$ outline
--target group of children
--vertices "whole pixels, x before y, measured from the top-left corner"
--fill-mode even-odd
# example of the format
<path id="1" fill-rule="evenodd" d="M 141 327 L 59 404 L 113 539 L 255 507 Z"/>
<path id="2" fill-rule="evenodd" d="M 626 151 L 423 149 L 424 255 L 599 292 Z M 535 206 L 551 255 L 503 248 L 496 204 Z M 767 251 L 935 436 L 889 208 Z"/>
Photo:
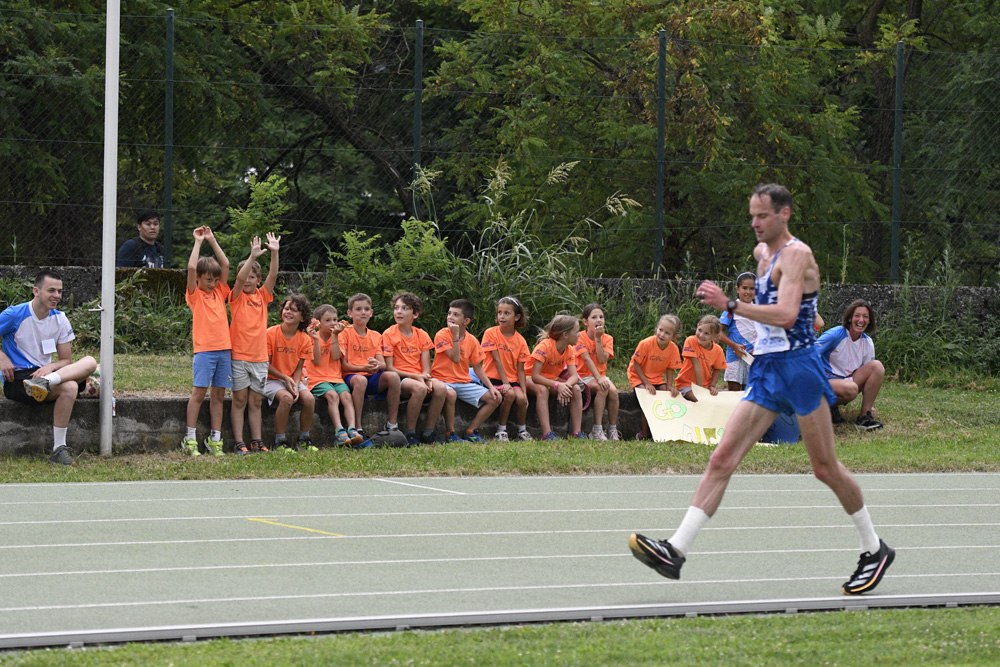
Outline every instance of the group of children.
<path id="1" fill-rule="evenodd" d="M 335 430 L 334 445 L 361 447 L 374 446 L 360 427 L 365 399 L 385 400 L 388 420 L 383 430 L 401 432 L 407 445 L 459 441 L 484 442 L 478 428 L 499 408 L 496 440 L 533 440 L 526 426 L 529 397 L 533 397 L 544 441 L 558 439 L 550 421 L 549 398 L 570 409 L 570 437 L 621 441 L 617 423 L 619 409 L 618 390 L 607 375 L 608 362 L 614 357 L 614 338 L 605 332 L 605 313 L 599 304 L 587 304 L 581 317 L 557 314 L 541 333 L 532 352 L 519 330 L 527 326 L 528 316 L 518 299 L 509 295 L 496 302 L 496 326 L 485 330 L 481 341 L 467 330 L 474 317 L 474 304 L 462 298 L 449 303 L 446 325 L 432 337 L 414 324 L 422 312 L 422 301 L 412 292 L 397 293 L 390 302 L 395 323 L 382 334 L 367 327 L 374 309 L 371 297 L 358 293 L 347 299 L 347 320 L 339 320 L 336 307 L 325 303 L 312 311 L 306 297 L 293 293 L 280 304 L 280 324 L 267 328 L 267 310 L 277 276 L 280 237 L 268 233 L 265 243 L 254 237 L 248 258 L 240 263 L 232 290 L 228 287 L 229 263 L 210 228 L 194 229 L 194 244 L 189 261 L 186 300 L 193 313 L 194 385 L 187 409 L 187 432 L 180 447 L 192 456 L 201 454 L 196 435 L 198 415 L 209 387 L 211 431 L 203 443 L 206 453 L 223 455 L 222 427 L 224 390 L 232 389 L 231 421 L 235 454 L 313 449 L 310 432 L 317 399 L 324 402 Z M 633 390 L 666 390 L 695 402 L 691 384 L 703 385 L 714 395 L 723 370 L 731 389 L 741 389 L 746 377 L 741 356 L 753 349 L 739 320 L 722 314 L 728 335 L 715 316 L 704 316 L 678 352 L 681 320 L 670 313 L 660 318 L 654 335 L 640 341 L 627 368 Z M 263 399 L 275 407 L 273 445 L 262 442 L 261 418 Z M 478 409 L 462 434 L 455 431 L 455 410 L 458 399 Z M 297 443 L 288 442 L 285 432 L 293 404 L 302 405 Z M 593 404 L 594 426 L 589 435 L 582 431 L 583 410 Z M 738 283 L 740 300 L 753 300 L 753 280 Z M 270 250 L 270 269 L 263 281 L 258 257 Z M 407 400 L 403 432 L 398 423 L 400 402 Z M 444 441 L 434 430 L 443 412 L 445 424 Z M 209 243 L 216 257 L 199 257 L 204 242 Z M 507 423 L 513 410 L 517 434 L 508 434 Z M 425 402 L 427 406 L 423 429 L 418 433 L 418 421 Z M 720 338 L 730 349 L 730 363 L 718 343 Z M 650 437 L 645 418 L 639 438 Z M 244 441 L 244 422 L 249 426 L 249 444 Z M 606 410 L 609 424 L 606 432 L 602 425 Z"/>

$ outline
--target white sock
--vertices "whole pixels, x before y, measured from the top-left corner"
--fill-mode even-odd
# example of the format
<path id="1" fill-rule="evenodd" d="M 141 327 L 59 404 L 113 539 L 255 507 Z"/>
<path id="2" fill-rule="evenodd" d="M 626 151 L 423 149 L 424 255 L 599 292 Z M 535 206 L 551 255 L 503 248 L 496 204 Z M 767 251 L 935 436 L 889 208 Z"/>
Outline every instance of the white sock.
<path id="1" fill-rule="evenodd" d="M 386 425 L 388 430 L 392 431 L 393 430 L 398 430 L 398 425 L 397 423 L 393 423 L 387 422 Z"/>
<path id="2" fill-rule="evenodd" d="M 496 432 L 499 433 L 506 433 L 507 429 L 507 424 L 497 425 Z"/>
<path id="3" fill-rule="evenodd" d="M 595 424 L 593 427 L 593 431 L 596 433 L 603 433 L 604 431 L 603 427 L 604 426 Z"/>
<path id="4" fill-rule="evenodd" d="M 53 427 L 54 443 L 53 448 L 53 452 L 60 447 L 66 447 L 66 438 L 68 427 Z"/>
<path id="5" fill-rule="evenodd" d="M 680 526 L 672 537 L 668 540 L 673 547 L 682 555 L 687 553 L 691 544 L 709 517 L 702 509 L 694 506 L 690 506 L 682 521 Z"/>
<path id="6" fill-rule="evenodd" d="M 855 513 L 849 515 L 858 530 L 861 542 L 861 548 L 863 552 L 874 553 L 878 552 L 880 545 L 880 541 L 875 531 L 868 511 L 865 505 Z"/>
<path id="7" fill-rule="evenodd" d="M 53 387 L 61 384 L 62 380 L 59 375 L 55 372 L 43 376 L 43 379 L 47 380 L 50 387 Z"/>
<path id="8" fill-rule="evenodd" d="M 617 425 L 615 424 L 609 424 L 609 431 L 617 431 Z"/>
<path id="9" fill-rule="evenodd" d="M 522 433 L 527 431 L 526 424 L 518 424 L 517 427 L 518 433 Z"/>
<path id="10" fill-rule="evenodd" d="M 196 427 L 187 427 L 187 434 L 185 439 L 188 440 L 196 439 L 197 437 Z"/>
<path id="11" fill-rule="evenodd" d="M 222 440 L 222 436 L 221 431 L 212 430 L 209 438 L 210 441 L 217 442 Z"/>

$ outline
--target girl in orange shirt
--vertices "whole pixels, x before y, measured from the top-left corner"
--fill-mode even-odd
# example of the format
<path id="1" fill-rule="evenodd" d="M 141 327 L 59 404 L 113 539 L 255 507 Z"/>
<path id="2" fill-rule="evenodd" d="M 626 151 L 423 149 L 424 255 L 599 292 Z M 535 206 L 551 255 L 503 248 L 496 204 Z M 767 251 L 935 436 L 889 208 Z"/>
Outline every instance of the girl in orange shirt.
<path id="1" fill-rule="evenodd" d="M 586 330 L 580 337 L 575 349 L 578 359 L 578 372 L 583 382 L 589 385 L 593 398 L 594 425 L 589 438 L 596 440 L 622 440 L 617 428 L 617 420 L 619 409 L 619 397 L 617 388 L 607 376 L 607 366 L 610 359 L 614 357 L 614 338 L 604 332 L 605 318 L 603 307 L 596 303 L 591 303 L 583 308 L 582 317 Z M 606 436 L 602 423 L 605 405 L 607 405 L 609 428 Z"/>
<path id="2" fill-rule="evenodd" d="M 641 341 L 634 352 L 628 370 L 628 376 L 634 390 L 638 392 L 640 386 L 645 388 L 650 394 L 654 394 L 659 390 L 669 390 L 674 398 L 679 394 L 674 384 L 674 374 L 682 365 L 680 355 L 674 342 L 681 332 L 681 321 L 676 315 L 666 314 L 659 319 L 655 335 Z M 649 427 L 644 413 L 640 410 L 642 427 L 636 439 L 648 439 L 650 435 Z"/>
<path id="3" fill-rule="evenodd" d="M 516 405 L 517 438 L 521 440 L 532 440 L 526 426 L 528 400 L 526 392 L 526 382 L 525 363 L 530 357 L 529 347 L 523 337 L 517 330 L 527 326 L 527 317 L 521 304 L 516 298 L 509 296 L 500 299 L 497 303 L 496 319 L 498 326 L 487 329 L 483 334 L 481 346 L 484 354 L 484 371 L 493 385 L 497 387 L 503 397 L 499 410 L 496 437 L 501 442 L 509 441 L 506 426 L 512 408 Z"/>
<path id="4" fill-rule="evenodd" d="M 311 357 L 316 364 L 319 360 L 319 343 L 315 329 L 309 326 L 312 320 L 310 305 L 306 297 L 300 294 L 291 294 L 280 305 L 281 323 L 267 330 L 269 364 L 264 396 L 272 406 L 276 400 L 278 404 L 275 413 L 275 450 L 292 451 L 302 449 L 311 451 L 315 449 L 311 442 L 310 429 L 316 400 L 303 380 L 304 360 Z M 293 448 L 287 445 L 285 432 L 291 408 L 296 401 L 302 404 L 298 443 Z"/>
<path id="5" fill-rule="evenodd" d="M 677 378 L 677 387 L 687 401 L 698 402 L 691 390 L 691 385 L 695 383 L 708 389 L 713 397 L 718 393 L 718 383 L 727 366 L 724 352 L 716 341 L 721 333 L 720 319 L 712 315 L 705 315 L 699 322 L 694 336 L 690 336 L 685 340 L 683 348 L 683 366 Z"/>
<path id="6" fill-rule="evenodd" d="M 586 434 L 582 433 L 582 392 L 580 388 L 574 347 L 578 341 L 580 330 L 579 320 L 573 315 L 557 315 L 543 331 L 525 369 L 526 374 L 531 371 L 526 381 L 529 392 L 535 397 L 537 415 L 542 428 L 544 440 L 557 440 L 558 436 L 551 428 L 548 402 L 550 395 L 554 395 L 560 404 L 569 406 L 572 437 L 585 438 Z M 559 379 L 564 368 L 568 370 L 568 376 L 564 379 Z"/>

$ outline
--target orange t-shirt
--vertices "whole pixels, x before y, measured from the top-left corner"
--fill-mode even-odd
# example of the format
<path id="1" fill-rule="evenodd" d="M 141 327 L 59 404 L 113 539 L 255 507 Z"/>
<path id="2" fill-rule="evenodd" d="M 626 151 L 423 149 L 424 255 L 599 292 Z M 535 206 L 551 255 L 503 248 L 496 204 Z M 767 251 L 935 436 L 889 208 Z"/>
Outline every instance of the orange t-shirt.
<path id="1" fill-rule="evenodd" d="M 488 328 L 483 334 L 481 347 L 484 354 L 484 371 L 488 378 L 500 380 L 500 375 L 493 358 L 492 351 L 497 352 L 508 382 L 518 382 L 517 364 L 521 362 L 527 363 L 530 358 L 530 350 L 523 336 L 516 331 L 509 339 L 501 331 L 499 326 Z"/>
<path id="2" fill-rule="evenodd" d="M 212 292 L 207 292 L 196 287 L 193 293 L 186 290 L 185 299 L 192 311 L 192 339 L 195 353 L 206 351 L 228 350 L 232 348 L 229 331 L 229 323 L 225 300 L 230 291 L 229 287 L 224 283 L 220 281 Z"/>
<path id="3" fill-rule="evenodd" d="M 232 349 L 232 359 L 253 362 L 267 362 L 268 356 L 266 335 L 267 327 L 267 305 L 273 301 L 273 294 L 265 287 L 257 288 L 252 294 L 230 292 L 229 299 L 231 314 L 230 334 Z"/>
<path id="4" fill-rule="evenodd" d="M 638 363 L 647 379 L 654 385 L 665 384 L 664 373 L 669 369 L 680 369 L 682 365 L 681 358 L 676 345 L 673 341 L 669 341 L 665 349 L 660 350 L 655 336 L 650 336 L 639 343 L 632 357 L 627 373 L 631 386 L 636 387 L 643 384 L 632 367 L 634 363 Z"/>
<path id="5" fill-rule="evenodd" d="M 393 359 L 393 368 L 398 371 L 421 375 L 424 371 L 421 357 L 423 352 L 434 349 L 434 344 L 427 333 L 418 327 L 412 327 L 412 332 L 409 338 L 405 337 L 400 331 L 398 325 L 393 325 L 382 334 L 383 357 Z"/>
<path id="6" fill-rule="evenodd" d="M 575 349 L 578 358 L 577 369 L 578 374 L 581 378 L 592 377 L 592 373 L 587 365 L 581 357 L 581 352 L 586 351 L 601 377 L 606 376 L 607 362 L 603 364 L 598 362 L 596 353 L 597 347 L 597 341 L 593 340 L 585 331 L 579 335 L 579 339 Z M 605 333 L 601 335 L 601 341 L 603 349 L 608 353 L 608 360 L 614 357 L 614 338 L 610 335 Z"/>
<path id="7" fill-rule="evenodd" d="M 368 359 L 383 354 L 382 345 L 382 335 L 376 331 L 368 328 L 365 336 L 359 336 L 353 326 L 348 326 L 338 337 L 339 344 L 343 355 L 342 360 L 350 364 L 362 367 L 368 365 Z M 359 373 L 368 376 L 372 375 L 369 373 Z"/>
<path id="8" fill-rule="evenodd" d="M 471 366 L 482 362 L 484 358 L 479 340 L 467 330 L 460 342 L 460 361 L 457 365 L 449 358 L 446 352 L 453 348 L 453 342 L 452 335 L 448 327 L 444 327 L 434 336 L 434 345 L 435 353 L 432 366 L 432 377 L 446 383 L 462 384 L 470 382 L 469 370 Z"/>
<path id="9" fill-rule="evenodd" d="M 300 360 L 312 359 L 313 355 L 313 340 L 307 333 L 297 330 L 290 340 L 281 331 L 281 325 L 274 325 L 267 330 L 267 346 L 271 365 L 280 372 L 290 377 L 294 375 Z M 268 379 L 280 379 L 269 373 Z"/>
<path id="10" fill-rule="evenodd" d="M 727 364 L 724 351 L 718 344 L 713 342 L 712 347 L 706 350 L 700 343 L 695 335 L 685 338 L 683 350 L 683 366 L 676 380 L 676 385 L 678 389 L 689 386 L 694 383 L 695 377 L 693 364 L 697 361 L 701 366 L 701 371 L 703 382 L 703 386 L 708 387 L 711 383 L 713 369 L 727 369 Z"/>
<path id="11" fill-rule="evenodd" d="M 320 383 L 326 382 L 334 384 L 343 382 L 340 359 L 331 359 L 331 351 L 334 339 L 331 333 L 330 339 L 324 342 L 321 334 L 319 340 L 321 364 L 316 365 L 311 354 L 305 361 L 304 366 L 308 388 L 311 390 Z"/>
<path id="12" fill-rule="evenodd" d="M 568 344 L 562 353 L 558 352 L 556 340 L 550 338 L 546 338 L 535 347 L 525 368 L 525 372 L 529 377 L 533 372 L 534 362 L 538 360 L 542 365 L 540 372 L 541 376 L 555 381 L 566 367 L 578 364 L 574 347 Z"/>

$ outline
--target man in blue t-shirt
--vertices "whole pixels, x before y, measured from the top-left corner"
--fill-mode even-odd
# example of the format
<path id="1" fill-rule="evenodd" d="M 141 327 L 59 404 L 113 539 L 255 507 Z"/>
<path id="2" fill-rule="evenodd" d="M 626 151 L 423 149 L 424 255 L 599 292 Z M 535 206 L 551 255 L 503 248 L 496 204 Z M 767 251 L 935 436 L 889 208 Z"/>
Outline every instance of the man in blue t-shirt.
<path id="1" fill-rule="evenodd" d="M 164 257 L 163 246 L 156 240 L 160 232 L 160 221 L 158 213 L 151 209 L 142 209 L 137 216 L 138 236 L 128 240 L 119 249 L 116 260 L 116 267 L 121 268 L 164 268 Z"/>
<path id="2" fill-rule="evenodd" d="M 64 313 L 55 309 L 62 297 L 62 280 L 59 274 L 50 270 L 42 270 L 36 275 L 32 301 L 7 307 L 0 315 L 0 336 L 3 340 L 0 355 L 0 373 L 3 379 L 3 392 L 6 398 L 31 405 L 46 402 L 53 402 L 53 425 L 54 445 L 49 461 L 56 464 L 76 465 L 66 445 L 66 434 L 73 407 L 78 394 L 86 387 L 86 380 L 97 368 L 97 361 L 91 355 L 72 363 L 72 341 L 76 337 Z"/>

